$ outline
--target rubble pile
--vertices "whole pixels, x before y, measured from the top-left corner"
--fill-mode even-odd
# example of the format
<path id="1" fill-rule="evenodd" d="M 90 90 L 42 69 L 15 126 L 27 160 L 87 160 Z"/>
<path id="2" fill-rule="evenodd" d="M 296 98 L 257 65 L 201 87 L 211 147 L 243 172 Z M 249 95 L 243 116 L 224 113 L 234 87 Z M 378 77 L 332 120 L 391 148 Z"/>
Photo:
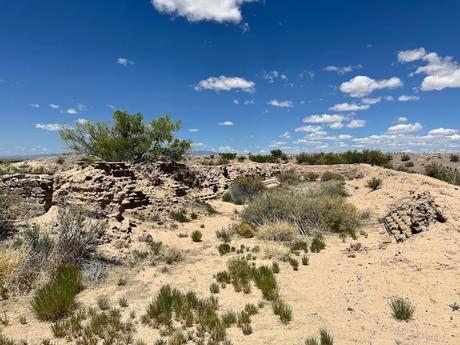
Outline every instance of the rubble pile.
<path id="1" fill-rule="evenodd" d="M 384 219 L 384 225 L 389 234 L 395 237 L 398 242 L 402 242 L 414 235 L 428 230 L 430 225 L 436 222 L 445 222 L 446 220 L 439 206 L 434 200 L 429 192 L 425 192 L 414 195 L 412 199 L 399 205 L 392 209 Z"/>

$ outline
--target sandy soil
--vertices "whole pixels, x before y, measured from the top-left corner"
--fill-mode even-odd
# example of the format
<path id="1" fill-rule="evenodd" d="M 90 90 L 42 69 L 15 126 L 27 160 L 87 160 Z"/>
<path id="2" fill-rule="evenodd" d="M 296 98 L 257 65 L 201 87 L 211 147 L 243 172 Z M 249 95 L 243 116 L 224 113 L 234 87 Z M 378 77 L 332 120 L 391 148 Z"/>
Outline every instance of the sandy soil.
<path id="1" fill-rule="evenodd" d="M 457 187 L 423 176 L 367 166 L 359 166 L 365 178 L 347 181 L 347 189 L 350 194 L 349 200 L 360 209 L 372 211 L 370 219 L 362 229 L 369 235 L 360 237 L 355 241 L 349 239 L 344 243 L 336 236 L 327 236 L 327 248 L 319 254 L 310 254 L 310 266 L 301 266 L 296 273 L 287 263 L 280 263 L 281 271 L 277 278 L 281 288 L 281 296 L 293 309 L 293 321 L 285 327 L 274 315 L 268 303 L 252 320 L 253 334 L 245 337 L 236 326 L 229 329 L 228 334 L 233 344 L 269 345 L 274 344 L 302 344 L 306 337 L 316 333 L 320 327 L 325 327 L 334 335 L 335 344 L 392 345 L 460 345 L 460 311 L 452 311 L 448 304 L 460 303 L 460 191 Z M 119 297 L 127 297 L 129 304 L 125 316 L 133 309 L 139 318 L 152 298 L 163 284 L 170 284 L 183 290 L 192 290 L 209 297 L 209 286 L 213 281 L 213 274 L 224 269 L 228 256 L 220 257 L 216 247 L 219 243 L 214 231 L 233 222 L 240 207 L 214 200 L 213 205 L 221 214 L 199 219 L 175 229 L 164 229 L 145 223 L 135 229 L 135 236 L 147 233 L 169 245 L 186 250 L 185 261 L 169 267 L 168 272 L 162 272 L 162 266 L 153 267 L 146 265 L 115 268 L 103 284 L 87 287 L 79 296 L 79 302 L 84 305 L 94 305 L 98 296 L 107 295 L 115 306 Z M 403 243 L 393 243 L 378 220 L 392 204 L 410 197 L 413 192 L 429 191 L 443 208 L 449 221 L 431 227 L 427 232 L 416 235 Z M 41 340 L 52 337 L 49 325 L 35 320 L 29 306 L 29 296 L 0 302 L 0 313 L 6 312 L 11 323 L 2 330 L 5 335 L 16 340 L 25 339 L 31 344 L 39 344 Z M 221 310 L 241 310 L 246 303 L 257 303 L 263 298 L 255 287 L 249 295 L 236 293 L 230 285 L 218 295 Z M 395 320 L 388 305 L 389 298 L 396 295 L 409 298 L 416 307 L 414 319 L 408 323 Z M 159 336 L 157 331 L 138 322 L 136 337 L 152 344 Z M 190 232 L 199 228 L 203 233 L 203 242 L 194 244 L 190 238 L 178 238 L 177 233 Z M 365 186 L 367 179 L 373 176 L 382 177 L 384 187 L 372 193 Z M 251 246 L 264 244 L 259 240 L 235 238 L 232 244 Z M 354 242 L 361 242 L 363 249 L 351 258 L 347 249 Z M 128 278 L 125 286 L 116 285 L 120 275 Z M 21 315 L 27 315 L 28 325 L 21 325 L 18 320 Z M 269 262 L 258 258 L 257 264 Z M 315 167 L 322 170 L 332 168 Z"/>

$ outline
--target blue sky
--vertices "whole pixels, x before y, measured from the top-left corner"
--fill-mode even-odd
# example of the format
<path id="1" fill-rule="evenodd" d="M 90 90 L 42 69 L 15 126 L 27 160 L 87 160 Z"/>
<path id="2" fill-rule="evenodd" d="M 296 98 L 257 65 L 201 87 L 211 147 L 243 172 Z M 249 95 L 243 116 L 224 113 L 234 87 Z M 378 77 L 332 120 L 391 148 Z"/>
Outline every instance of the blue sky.
<path id="1" fill-rule="evenodd" d="M 374 147 L 389 151 L 460 151 L 460 1 L 452 0 L 319 1 L 279 0 L 71 0 L 0 0 L 0 155 L 58 153 L 65 151 L 57 130 L 64 125 L 71 126 L 81 120 L 110 121 L 112 109 L 125 109 L 132 113 L 142 112 L 147 120 L 169 113 L 184 124 L 179 136 L 193 140 L 195 149 L 204 150 L 262 152 L 278 147 L 288 152 L 311 151 L 336 151 Z"/>

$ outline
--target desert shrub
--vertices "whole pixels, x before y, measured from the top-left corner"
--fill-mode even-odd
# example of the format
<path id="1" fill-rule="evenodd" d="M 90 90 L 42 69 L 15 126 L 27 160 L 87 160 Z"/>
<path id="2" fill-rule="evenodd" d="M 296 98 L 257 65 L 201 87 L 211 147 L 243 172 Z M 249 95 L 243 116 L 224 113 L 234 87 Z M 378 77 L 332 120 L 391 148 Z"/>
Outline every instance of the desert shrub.
<path id="1" fill-rule="evenodd" d="M 128 306 L 128 301 L 126 297 L 122 297 L 120 298 L 119 298 L 118 302 L 120 307 L 125 308 L 129 307 Z"/>
<path id="2" fill-rule="evenodd" d="M 191 219 L 194 220 L 198 219 L 198 214 L 194 212 L 192 212 L 190 216 Z"/>
<path id="3" fill-rule="evenodd" d="M 8 338 L 2 334 L 0 332 L 0 345 L 16 345 L 14 341 Z"/>
<path id="4" fill-rule="evenodd" d="M 278 263 L 277 262 L 273 262 L 272 265 L 272 272 L 276 274 L 278 274 L 280 272 L 280 268 Z"/>
<path id="5" fill-rule="evenodd" d="M 303 255 L 301 261 L 302 261 L 302 265 L 309 265 L 309 257 L 307 255 Z"/>
<path id="6" fill-rule="evenodd" d="M 411 156 L 408 154 L 403 154 L 401 157 L 401 161 L 404 162 L 410 161 L 411 160 Z"/>
<path id="7" fill-rule="evenodd" d="M 170 218 L 180 223 L 185 223 L 190 222 L 190 218 L 189 218 L 184 210 L 179 210 L 181 211 L 175 211 L 170 213 Z"/>
<path id="8" fill-rule="evenodd" d="M 201 242 L 202 240 L 202 232 L 198 230 L 196 230 L 192 232 L 191 237 L 193 242 Z"/>
<path id="9" fill-rule="evenodd" d="M 205 201 L 197 200 L 194 203 L 199 207 L 203 209 L 209 215 L 213 215 L 218 213 L 217 211 L 212 205 Z"/>
<path id="10" fill-rule="evenodd" d="M 226 327 L 228 328 L 229 327 L 237 322 L 237 316 L 235 312 L 233 311 L 227 311 L 222 314 L 222 321 L 225 326 Z"/>
<path id="11" fill-rule="evenodd" d="M 232 160 L 236 158 L 237 154 L 238 153 L 225 152 L 223 153 L 219 153 L 219 156 L 223 159 L 228 160 Z"/>
<path id="12" fill-rule="evenodd" d="M 406 299 L 399 297 L 393 297 L 390 301 L 390 306 L 392 310 L 392 313 L 393 317 L 399 320 L 405 321 L 407 322 L 411 320 L 415 311 L 415 307 L 413 307 L 411 303 Z"/>
<path id="13" fill-rule="evenodd" d="M 288 184 L 290 185 L 297 184 L 304 180 L 304 177 L 301 175 L 295 172 L 289 171 L 285 171 L 287 172 L 283 172 L 278 176 L 278 180 L 283 184 Z"/>
<path id="14" fill-rule="evenodd" d="M 316 336 L 312 336 L 307 338 L 305 342 L 305 345 L 332 345 L 334 344 L 333 337 L 328 331 L 322 328 L 321 328 L 319 332 L 319 342 Z"/>
<path id="15" fill-rule="evenodd" d="M 172 121 L 168 114 L 153 120 L 145 125 L 143 115 L 139 113 L 132 115 L 125 111 L 114 111 L 113 116 L 113 125 L 88 121 L 77 123 L 74 128 L 65 128 L 61 130 L 61 137 L 70 149 L 82 155 L 93 156 L 108 161 L 126 161 L 130 162 L 153 161 L 163 159 L 180 160 L 191 147 L 190 141 L 181 140 L 174 137 L 174 133 L 181 129 L 181 123 Z"/>
<path id="16" fill-rule="evenodd" d="M 279 316 L 280 320 L 283 324 L 288 324 L 292 319 L 292 310 L 290 306 L 280 299 L 277 299 L 272 302 L 272 309 L 274 314 L 278 316 Z"/>
<path id="17" fill-rule="evenodd" d="M 231 249 L 229 244 L 227 243 L 223 243 L 218 246 L 218 248 L 219 254 L 222 255 L 222 256 L 227 254 L 230 253 Z"/>
<path id="18" fill-rule="evenodd" d="M 262 246 L 262 253 L 264 258 L 269 259 L 276 259 L 284 261 L 286 261 L 289 256 L 291 252 L 290 248 L 289 248 L 284 245 L 272 243 Z"/>
<path id="19" fill-rule="evenodd" d="M 457 154 L 450 154 L 449 158 L 450 160 L 450 162 L 458 162 L 459 160 L 459 155 Z"/>
<path id="20" fill-rule="evenodd" d="M 346 201 L 344 197 L 323 195 L 323 190 L 319 189 L 318 191 L 293 189 L 273 189 L 262 194 L 257 198 L 250 202 L 241 215 L 244 222 L 256 227 L 275 222 L 287 222 L 294 225 L 300 233 L 307 234 L 313 231 L 328 231 L 338 233 L 351 233 L 355 231 L 360 221 L 358 212 L 356 207 Z"/>
<path id="21" fill-rule="evenodd" d="M 242 223 L 236 226 L 236 233 L 242 237 L 247 238 L 252 238 L 254 235 L 253 227 L 250 225 L 246 223 Z"/>
<path id="22" fill-rule="evenodd" d="M 343 164 L 348 164 L 363 163 L 382 166 L 389 163 L 392 159 L 391 155 L 383 153 L 377 150 L 365 150 L 361 151 L 348 151 L 341 153 L 302 153 L 297 155 L 296 158 L 297 163 L 301 164 L 318 165 Z"/>
<path id="23" fill-rule="evenodd" d="M 226 271 L 221 271 L 223 272 L 219 272 L 216 274 L 216 278 L 217 282 L 222 283 L 227 283 L 227 284 L 231 282 L 231 278 L 229 273 Z"/>
<path id="24" fill-rule="evenodd" d="M 297 229 L 291 223 L 285 222 L 276 222 L 264 224 L 257 229 L 257 236 L 265 240 L 276 241 L 291 241 L 295 238 L 298 233 Z"/>
<path id="25" fill-rule="evenodd" d="M 328 171 L 325 171 L 321 176 L 321 181 L 325 182 L 328 181 L 334 180 L 339 181 L 343 181 L 345 180 L 343 176 L 340 174 Z"/>
<path id="26" fill-rule="evenodd" d="M 308 244 L 306 241 L 302 240 L 296 240 L 289 244 L 291 252 L 298 251 L 304 251 L 306 254 L 308 251 Z"/>
<path id="27" fill-rule="evenodd" d="M 217 238 L 225 243 L 227 243 L 231 242 L 231 239 L 235 231 L 234 227 L 225 227 L 227 228 L 223 228 L 217 231 L 216 232 L 216 236 Z"/>
<path id="28" fill-rule="evenodd" d="M 280 161 L 281 160 L 287 161 L 288 159 L 287 155 L 282 152 L 282 151 L 278 149 L 274 149 L 273 151 L 272 149 L 269 155 L 260 155 L 262 154 L 254 155 L 249 155 L 249 159 L 254 162 L 261 163 L 275 163 Z"/>
<path id="29" fill-rule="evenodd" d="M 405 168 L 410 168 L 415 166 L 414 162 L 410 161 L 407 161 L 404 165 Z"/>
<path id="30" fill-rule="evenodd" d="M 312 182 L 315 181 L 319 178 L 319 174 L 315 172 L 309 172 L 305 174 L 305 177 L 307 180 Z"/>
<path id="31" fill-rule="evenodd" d="M 98 306 L 100 310 L 106 310 L 110 309 L 110 301 L 108 297 L 106 296 L 99 296 L 97 299 L 97 306 Z"/>
<path id="32" fill-rule="evenodd" d="M 261 291 L 264 298 L 268 300 L 275 300 L 278 296 L 278 291 L 276 279 L 274 273 L 270 267 L 266 266 L 260 266 L 253 271 L 253 278 L 256 285 Z"/>
<path id="33" fill-rule="evenodd" d="M 452 170 L 438 163 L 432 162 L 434 163 L 431 163 L 425 167 L 425 173 L 426 175 L 446 182 L 457 185 L 460 185 L 460 172 L 456 170 Z"/>
<path id="34" fill-rule="evenodd" d="M 56 274 L 50 282 L 37 290 L 33 298 L 32 305 L 32 309 L 39 320 L 48 321 L 53 321 L 61 318 L 65 316 L 71 311 L 75 304 L 76 296 L 80 290 L 82 277 L 79 269 L 74 266 L 62 266 L 57 270 Z"/>
<path id="35" fill-rule="evenodd" d="M 381 188 L 382 184 L 382 179 L 375 177 L 373 177 L 367 181 L 366 186 L 367 187 L 373 191 L 375 191 Z"/>
<path id="36" fill-rule="evenodd" d="M 326 245 L 325 240 L 324 242 L 324 237 L 322 234 L 318 233 L 313 237 L 310 247 L 311 252 L 315 253 L 319 253 L 321 250 L 325 249 Z"/>
<path id="37" fill-rule="evenodd" d="M 218 294 L 220 291 L 219 285 L 216 283 L 212 283 L 209 288 L 209 289 L 212 294 Z"/>
<path id="38" fill-rule="evenodd" d="M 238 204 L 242 204 L 250 200 L 255 197 L 260 193 L 264 191 L 266 188 L 263 182 L 259 178 L 249 177 L 242 177 L 235 180 L 232 184 L 229 191 L 231 198 L 232 202 Z"/>
<path id="39" fill-rule="evenodd" d="M 291 257 L 289 257 L 288 261 L 289 263 L 292 267 L 294 271 L 298 271 L 299 265 L 298 261 L 295 259 Z"/>
<path id="40" fill-rule="evenodd" d="M 11 197 L 7 196 L 5 192 L 0 188 L 0 240 L 4 239 L 6 236 L 10 235 L 13 230 L 13 225 L 12 221 L 14 217 L 14 201 Z"/>

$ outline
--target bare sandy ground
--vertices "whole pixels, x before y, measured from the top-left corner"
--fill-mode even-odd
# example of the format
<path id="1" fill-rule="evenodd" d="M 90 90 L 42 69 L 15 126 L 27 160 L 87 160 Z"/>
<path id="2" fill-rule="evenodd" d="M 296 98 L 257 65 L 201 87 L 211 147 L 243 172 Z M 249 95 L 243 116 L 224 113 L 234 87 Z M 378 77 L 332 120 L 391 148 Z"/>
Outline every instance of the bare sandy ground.
<path id="1" fill-rule="evenodd" d="M 280 263 L 281 271 L 277 277 L 282 297 L 293 309 L 293 321 L 285 326 L 274 316 L 269 303 L 252 318 L 253 335 L 244 336 L 239 328 L 233 327 L 227 331 L 233 344 L 269 345 L 274 344 L 302 344 L 306 337 L 316 333 L 320 327 L 325 327 L 334 335 L 335 344 L 392 345 L 460 345 L 460 311 L 452 311 L 448 304 L 460 303 L 460 192 L 458 187 L 423 176 L 367 166 L 359 166 L 365 178 L 347 181 L 347 189 L 350 194 L 349 200 L 360 209 L 372 211 L 370 219 L 363 228 L 368 236 L 361 236 L 355 241 L 349 239 L 344 243 L 336 236 L 327 236 L 327 248 L 319 254 L 310 254 L 310 266 L 300 266 L 299 271 L 293 271 L 288 263 Z M 164 229 L 145 223 L 135 229 L 135 237 L 145 232 L 169 245 L 186 250 L 185 261 L 169 267 L 168 272 L 162 272 L 162 266 L 115 267 L 104 284 L 87 287 L 79 296 L 79 304 L 94 305 L 98 296 L 107 295 L 115 307 L 119 297 L 127 297 L 129 304 L 125 316 L 132 310 L 136 312 L 137 320 L 160 287 L 167 283 L 183 290 L 193 290 L 205 296 L 210 296 L 209 286 L 213 281 L 213 273 L 224 270 L 228 256 L 221 257 L 216 248 L 219 243 L 214 231 L 232 223 L 241 207 L 214 200 L 213 205 L 221 214 L 199 219 L 175 229 Z M 392 204 L 410 197 L 412 193 L 429 191 L 445 210 L 448 221 L 431 227 L 427 232 L 416 235 L 403 243 L 393 243 L 378 220 Z M 44 339 L 53 337 L 49 325 L 35 320 L 29 306 L 29 296 L 0 302 L 0 312 L 8 315 L 11 324 L 3 328 L 3 334 L 16 340 L 26 339 L 31 344 L 38 344 Z M 249 295 L 237 293 L 229 286 L 218 294 L 221 310 L 241 310 L 246 303 L 257 303 L 263 299 L 255 287 Z M 408 323 L 394 320 L 388 303 L 389 298 L 396 295 L 409 298 L 416 308 L 414 319 Z M 138 320 L 136 338 L 151 344 L 159 337 L 158 331 L 142 325 Z M 197 229 L 203 231 L 203 242 L 194 244 L 190 238 L 178 238 L 177 233 L 190 232 Z M 367 179 L 373 176 L 382 177 L 384 187 L 372 193 L 365 186 Z M 264 245 L 260 240 L 235 238 L 231 245 Z M 347 249 L 353 242 L 361 242 L 363 249 L 351 258 Z M 128 278 L 125 286 L 116 285 L 120 275 Z M 28 325 L 21 325 L 18 320 L 21 315 L 27 316 Z M 269 263 L 258 254 L 257 264 Z M 314 167 L 320 171 L 333 168 Z M 52 340 L 58 344 L 67 342 Z"/>

